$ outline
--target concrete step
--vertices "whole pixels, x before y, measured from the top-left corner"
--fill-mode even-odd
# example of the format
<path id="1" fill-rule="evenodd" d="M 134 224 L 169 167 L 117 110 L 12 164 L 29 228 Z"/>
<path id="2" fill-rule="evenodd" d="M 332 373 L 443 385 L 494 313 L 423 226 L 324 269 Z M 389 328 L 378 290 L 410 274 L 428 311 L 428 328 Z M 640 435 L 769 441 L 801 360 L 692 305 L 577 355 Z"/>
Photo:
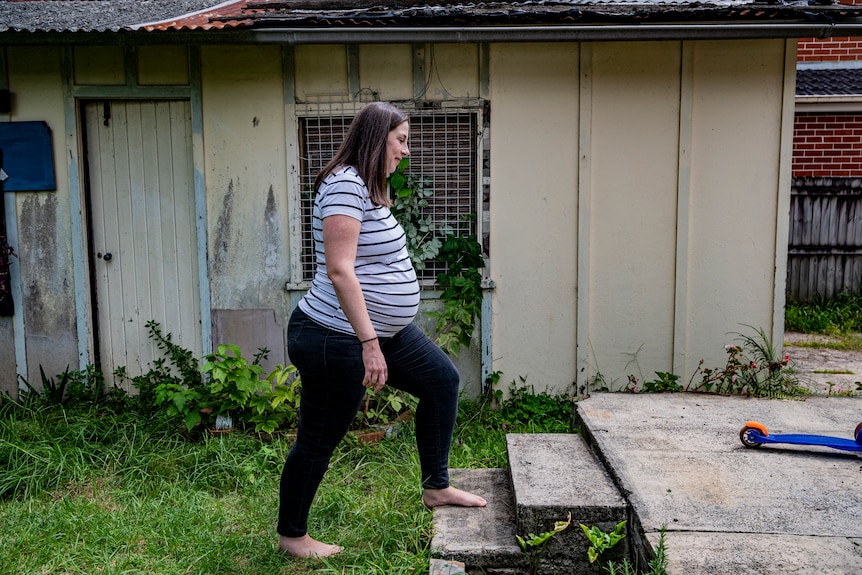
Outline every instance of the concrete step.
<path id="1" fill-rule="evenodd" d="M 553 536 L 547 544 L 543 562 L 558 573 L 598 573 L 602 571 L 595 565 L 589 565 L 587 557 L 588 541 L 579 525 L 595 526 L 606 532 L 612 531 L 619 522 L 628 519 L 628 508 L 626 503 L 603 466 L 583 438 L 574 434 L 510 434 L 506 438 L 515 509 L 517 532 L 523 536 L 532 533 L 539 534 L 552 530 L 556 521 L 564 521 L 571 512 L 571 524 L 569 528 Z M 609 559 L 620 561 L 629 555 L 628 541 L 624 539 L 613 551 L 602 557 L 602 563 Z"/>
<path id="2" fill-rule="evenodd" d="M 588 542 L 579 525 L 596 526 L 606 532 L 612 531 L 616 524 L 627 519 L 627 506 L 608 475 L 580 435 L 563 434 L 511 434 L 506 438 L 510 469 L 451 469 L 452 485 L 481 495 L 489 502 L 486 508 L 439 507 L 434 510 L 434 534 L 431 544 L 432 557 L 461 562 L 469 574 L 523 575 L 528 570 L 528 559 L 517 544 L 516 533 L 527 539 L 531 533 L 538 534 L 552 530 L 556 521 L 564 520 L 571 513 L 571 527 L 552 537 L 543 553 L 541 573 L 580 575 L 603 573 L 598 566 L 589 564 L 587 557 Z M 628 555 L 628 545 L 624 539 L 606 559 L 620 560 Z"/>
<path id="3" fill-rule="evenodd" d="M 432 557 L 464 563 L 468 571 L 482 569 L 487 573 L 514 573 L 525 573 L 527 562 L 515 539 L 515 516 L 509 475 L 505 469 L 451 469 L 450 473 L 451 485 L 477 494 L 489 501 L 485 508 L 467 508 L 448 506 L 435 508 L 433 516 L 434 534 L 431 543 Z"/>

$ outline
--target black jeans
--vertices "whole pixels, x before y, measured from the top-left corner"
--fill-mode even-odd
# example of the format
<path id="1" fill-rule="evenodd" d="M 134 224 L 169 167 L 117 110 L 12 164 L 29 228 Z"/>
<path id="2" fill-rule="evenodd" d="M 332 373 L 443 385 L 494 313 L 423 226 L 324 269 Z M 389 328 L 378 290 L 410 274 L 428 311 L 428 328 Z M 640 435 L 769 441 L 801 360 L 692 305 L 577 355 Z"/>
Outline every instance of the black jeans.
<path id="1" fill-rule="evenodd" d="M 307 520 L 311 504 L 335 448 L 347 432 L 367 391 L 362 385 L 364 370 L 361 346 L 355 336 L 331 330 L 313 321 L 297 307 L 291 316 L 288 327 L 288 355 L 301 376 L 301 397 L 297 438 L 287 457 L 281 476 L 279 514 L 277 532 L 282 536 L 297 537 L 307 533 Z M 386 384 L 418 397 L 418 404 L 415 415 L 416 437 L 423 487 L 436 489 L 449 487 L 448 462 L 459 397 L 459 373 L 447 355 L 412 323 L 393 337 L 379 340 L 387 363 L 389 378 Z"/>

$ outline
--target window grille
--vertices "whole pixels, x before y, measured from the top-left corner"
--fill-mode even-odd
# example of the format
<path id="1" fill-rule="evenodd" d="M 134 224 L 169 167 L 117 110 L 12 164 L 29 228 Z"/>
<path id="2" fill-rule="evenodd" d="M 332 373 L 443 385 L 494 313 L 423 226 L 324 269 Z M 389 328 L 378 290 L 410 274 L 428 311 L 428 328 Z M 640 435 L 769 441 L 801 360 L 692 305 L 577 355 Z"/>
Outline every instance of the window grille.
<path id="1" fill-rule="evenodd" d="M 436 224 L 449 226 L 454 234 L 465 236 L 477 233 L 476 218 L 466 217 L 478 213 L 477 194 L 478 180 L 477 163 L 480 134 L 477 111 L 445 110 L 418 111 L 410 113 L 410 165 L 407 171 L 429 181 L 429 187 L 433 192 L 427 209 Z M 345 110 L 327 115 L 311 115 L 299 117 L 301 207 L 302 217 L 302 244 L 301 263 L 303 281 L 309 281 L 314 277 L 315 259 L 311 225 L 311 215 L 313 203 L 313 183 L 317 174 L 334 155 L 343 139 L 356 110 Z M 423 284 L 433 284 L 438 273 L 445 271 L 445 263 L 438 261 L 427 261 L 425 269 L 416 271 Z"/>

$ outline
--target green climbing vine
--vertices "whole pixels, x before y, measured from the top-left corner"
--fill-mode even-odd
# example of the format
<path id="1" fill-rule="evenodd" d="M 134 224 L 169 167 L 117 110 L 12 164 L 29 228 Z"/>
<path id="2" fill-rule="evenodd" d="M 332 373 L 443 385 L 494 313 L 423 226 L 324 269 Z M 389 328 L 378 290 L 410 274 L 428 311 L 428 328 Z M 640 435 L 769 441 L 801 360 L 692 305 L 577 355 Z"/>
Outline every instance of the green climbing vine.
<path id="1" fill-rule="evenodd" d="M 402 158 L 395 172 L 390 175 L 389 181 L 393 199 L 392 213 L 405 231 L 408 249 L 414 268 L 418 271 L 425 270 L 427 261 L 436 258 L 442 245 L 441 234 L 445 235 L 446 230 L 433 222 L 433 216 L 426 211 L 429 205 L 428 200 L 434 193 L 428 188 L 431 179 L 404 172 L 409 165 L 409 159 Z"/>
<path id="2" fill-rule="evenodd" d="M 428 311 L 427 315 L 436 320 L 437 343 L 449 354 L 457 355 L 462 347 L 469 347 L 475 326 L 475 319 L 480 316 L 482 304 L 482 276 L 480 270 L 485 266 L 481 251 L 481 247 L 474 234 L 466 237 L 449 234 L 440 250 L 439 259 L 447 264 L 446 271 L 438 274 L 437 283 L 443 290 L 440 298 L 443 305 L 442 310 Z"/>
<path id="3" fill-rule="evenodd" d="M 437 274 L 436 283 L 442 290 L 440 298 L 443 305 L 442 309 L 425 312 L 428 316 L 435 320 L 436 341 L 444 351 L 451 355 L 457 355 L 462 347 L 469 347 L 475 327 L 476 318 L 480 315 L 482 303 L 482 275 L 480 271 L 484 266 L 481 246 L 475 235 L 461 236 L 454 234 L 451 225 L 434 223 L 432 214 L 427 213 L 428 199 L 433 195 L 430 179 L 405 172 L 410 162 L 405 157 L 390 176 L 389 181 L 393 199 L 392 213 L 404 229 L 407 237 L 407 247 L 416 270 L 425 270 L 427 261 L 435 259 L 446 265 L 446 271 Z M 474 213 L 469 218 L 475 219 Z"/>

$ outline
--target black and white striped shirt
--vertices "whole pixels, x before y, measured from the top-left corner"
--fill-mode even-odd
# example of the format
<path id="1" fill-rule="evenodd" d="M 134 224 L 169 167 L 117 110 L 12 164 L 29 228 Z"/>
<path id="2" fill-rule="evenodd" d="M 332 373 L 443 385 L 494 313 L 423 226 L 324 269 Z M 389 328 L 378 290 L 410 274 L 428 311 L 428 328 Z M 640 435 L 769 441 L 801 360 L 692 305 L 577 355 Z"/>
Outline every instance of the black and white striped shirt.
<path id="1" fill-rule="evenodd" d="M 351 216 L 361 222 L 355 266 L 355 272 L 361 286 L 370 319 L 378 336 L 388 337 L 396 334 L 413 320 L 418 310 L 420 296 L 418 281 L 407 251 L 405 232 L 386 207 L 375 206 L 370 200 L 367 188 L 354 168 L 346 167 L 337 170 L 327 177 L 320 186 L 313 205 L 312 229 L 316 256 L 316 271 L 311 288 L 298 305 L 312 319 L 334 330 L 354 334 L 353 329 L 340 306 L 333 286 L 327 274 L 322 230 L 324 218 L 335 214 Z"/>

